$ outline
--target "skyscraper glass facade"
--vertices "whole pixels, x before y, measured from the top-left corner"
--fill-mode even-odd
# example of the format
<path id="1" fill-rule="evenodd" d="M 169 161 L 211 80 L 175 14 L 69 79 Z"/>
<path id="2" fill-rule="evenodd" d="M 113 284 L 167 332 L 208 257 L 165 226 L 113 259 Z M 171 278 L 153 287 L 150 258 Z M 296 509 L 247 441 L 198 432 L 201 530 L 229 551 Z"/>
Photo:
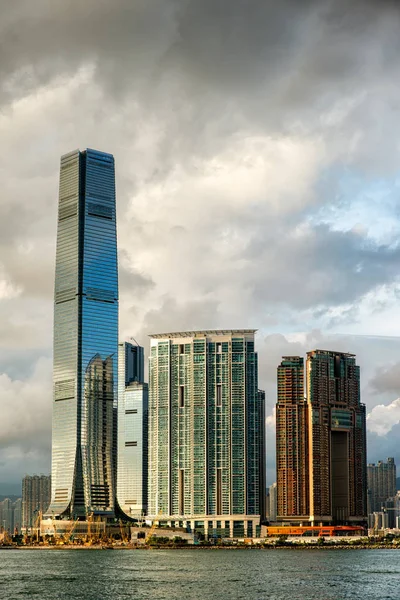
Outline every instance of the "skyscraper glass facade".
<path id="1" fill-rule="evenodd" d="M 83 152 L 75 151 L 61 157 L 55 288 L 54 323 L 54 360 L 53 377 L 54 381 L 52 463 L 52 501 L 48 512 L 57 515 L 84 516 L 89 514 L 112 515 L 114 510 L 115 484 L 114 459 L 116 423 L 118 332 L 118 290 L 114 159 L 112 155 L 89 149 Z"/>
<path id="2" fill-rule="evenodd" d="M 254 346 L 254 330 L 231 330 L 225 331 L 183 332 L 151 336 L 149 375 L 149 515 L 162 516 L 179 523 L 184 522 L 194 528 L 200 528 L 209 534 L 211 529 L 221 535 L 254 535 L 263 505 L 264 484 L 260 484 L 260 466 L 264 449 L 263 394 L 258 392 L 258 375 L 257 356 Z"/>
<path id="3" fill-rule="evenodd" d="M 117 495 L 118 503 L 123 512 L 130 517 L 137 518 L 146 513 L 147 509 L 148 445 L 148 385 L 143 382 L 144 374 L 144 351 L 142 347 L 128 343 L 121 343 L 119 347 L 118 404 L 118 458 L 117 481 Z"/>

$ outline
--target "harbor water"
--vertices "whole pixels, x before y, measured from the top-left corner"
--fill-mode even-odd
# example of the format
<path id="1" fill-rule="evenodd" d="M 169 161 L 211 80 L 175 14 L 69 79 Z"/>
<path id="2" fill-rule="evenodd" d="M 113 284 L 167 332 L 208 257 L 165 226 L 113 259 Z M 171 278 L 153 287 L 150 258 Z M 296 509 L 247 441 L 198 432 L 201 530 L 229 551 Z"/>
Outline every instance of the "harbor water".
<path id="1" fill-rule="evenodd" d="M 10 600 L 24 599 L 57 600 L 118 600 L 122 599 L 151 600 L 245 599 L 294 600 L 340 600 L 351 599 L 376 600 L 400 600 L 400 550 L 292 550 L 288 549 L 270 550 L 153 550 L 145 551 L 123 550 L 0 550 L 0 598 Z"/>

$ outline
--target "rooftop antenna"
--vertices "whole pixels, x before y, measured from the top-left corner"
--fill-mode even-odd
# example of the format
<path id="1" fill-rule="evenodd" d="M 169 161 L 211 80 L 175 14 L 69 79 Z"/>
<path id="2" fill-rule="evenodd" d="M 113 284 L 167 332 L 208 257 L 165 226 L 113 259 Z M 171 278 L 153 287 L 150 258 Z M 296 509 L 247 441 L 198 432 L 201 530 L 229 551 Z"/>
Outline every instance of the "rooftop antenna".
<path id="1" fill-rule="evenodd" d="M 136 340 L 132 335 L 129 339 L 134 341 L 135 342 L 137 346 L 139 346 L 138 342 Z"/>

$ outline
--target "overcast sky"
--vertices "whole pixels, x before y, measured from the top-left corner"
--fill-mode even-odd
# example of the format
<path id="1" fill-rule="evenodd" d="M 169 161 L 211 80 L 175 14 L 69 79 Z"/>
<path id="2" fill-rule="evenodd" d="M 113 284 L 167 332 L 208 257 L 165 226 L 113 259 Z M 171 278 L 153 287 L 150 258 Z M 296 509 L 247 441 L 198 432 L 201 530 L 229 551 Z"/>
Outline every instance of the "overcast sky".
<path id="1" fill-rule="evenodd" d="M 185 329 L 256 327 L 261 386 L 267 391 L 268 483 L 274 481 L 274 404 L 276 400 L 276 368 L 283 354 L 302 354 L 317 347 L 355 352 L 362 371 L 362 400 L 368 405 L 369 461 L 394 456 L 400 464 L 400 243 L 400 95 L 400 6 L 397 1 L 375 0 L 101 0 L 0 0 L 0 307 L 0 493 L 4 493 L 26 473 L 49 472 L 51 439 L 52 299 L 54 275 L 59 156 L 74 149 L 90 147 L 112 153 L 116 160 L 120 281 L 120 339 L 134 337 L 146 347 L 148 333 Z"/>

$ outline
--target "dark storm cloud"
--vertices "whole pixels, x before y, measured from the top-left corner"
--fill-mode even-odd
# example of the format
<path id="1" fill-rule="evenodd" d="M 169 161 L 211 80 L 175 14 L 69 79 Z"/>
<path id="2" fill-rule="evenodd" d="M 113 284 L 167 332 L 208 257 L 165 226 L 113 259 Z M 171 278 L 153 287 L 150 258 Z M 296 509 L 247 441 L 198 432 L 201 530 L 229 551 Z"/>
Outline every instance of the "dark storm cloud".
<path id="1" fill-rule="evenodd" d="M 399 249 L 374 243 L 366 232 L 339 231 L 317 222 L 320 206 L 341 205 L 334 187 L 317 188 L 319 171 L 341 163 L 378 175 L 396 172 L 400 163 L 399 93 L 400 10 L 397 2 L 326 0 L 57 0 L 0 0 L 0 134 L 6 151 L 0 161 L 0 297 L 2 312 L 0 333 L 4 362 L 0 374 L 4 406 L 19 408 L 2 413 L 1 447 L 11 447 L 0 475 L 45 463 L 50 443 L 51 379 L 49 361 L 45 372 L 33 365 L 39 355 L 50 356 L 58 167 L 59 155 L 80 145 L 107 149 L 117 156 L 121 301 L 121 335 L 136 335 L 142 345 L 151 331 L 220 327 L 284 325 L 305 331 L 304 313 L 322 318 L 333 308 L 350 303 L 340 316 L 328 316 L 331 324 L 356 318 L 361 299 L 381 286 L 394 286 L 398 279 Z M 299 343 L 278 335 L 259 339 L 261 386 L 266 388 L 271 413 L 274 402 L 276 367 L 282 354 L 302 353 L 320 344 L 330 348 L 336 340 L 314 332 Z M 342 347 L 366 360 L 365 379 L 374 373 L 372 362 L 389 358 L 370 345 L 342 339 Z M 271 161 L 255 187 L 251 186 L 257 171 L 250 168 L 243 180 L 234 177 L 243 164 L 252 166 L 259 160 Z M 35 359 L 4 360 L 4 352 L 23 346 Z M 296 142 L 291 156 L 274 151 L 279 140 Z M 309 174 L 301 192 L 298 178 L 309 166 L 301 161 L 311 145 Z M 254 137 L 270 142 L 260 149 L 241 142 Z M 284 174 L 274 187 L 269 184 L 278 170 Z M 171 177 L 172 201 L 166 196 Z M 36 457 L 31 449 L 44 442 Z M 367 402 L 376 404 L 370 388 Z"/>
<path id="2" fill-rule="evenodd" d="M 375 463 L 379 460 L 385 460 L 389 457 L 395 457 L 395 464 L 399 464 L 400 460 L 399 444 L 400 432 L 400 423 L 396 422 L 390 432 L 390 435 L 378 435 L 376 432 L 368 431 L 367 443 L 368 442 L 367 448 L 368 454 L 367 456 L 368 462 L 373 462 Z"/>
<path id="3" fill-rule="evenodd" d="M 68 76 L 82 64 L 93 62 L 96 66 L 96 76 L 111 97 L 134 93 L 156 108 L 197 105 L 196 115 L 200 125 L 215 117 L 215 111 L 221 111 L 233 105 L 245 120 L 272 131 L 293 127 L 300 117 L 308 117 L 310 128 L 318 125 L 311 111 L 327 109 L 335 98 L 352 93 L 356 86 L 362 91 L 368 89 L 372 80 L 384 70 L 398 74 L 399 26 L 400 11 L 394 3 L 359 0 L 349 3 L 342 0 L 284 0 L 277 2 L 257 0 L 172 0 L 55 1 L 50 4 L 44 0 L 3 2 L 0 50 L 4 102 L 58 76 Z M 168 91 L 176 93 L 169 97 Z"/>
<path id="4" fill-rule="evenodd" d="M 123 261 L 121 261 L 121 257 L 124 253 L 122 250 L 119 254 L 119 271 L 118 276 L 119 282 L 119 288 L 120 294 L 124 294 L 133 296 L 136 299 L 141 296 L 154 286 L 154 282 L 149 277 L 135 271 L 123 265 Z"/>
<path id="5" fill-rule="evenodd" d="M 389 281 L 396 280 L 399 276 L 400 248 L 393 248 L 360 239 L 359 235 L 351 231 L 333 231 L 327 226 L 321 225 L 294 235 L 284 230 L 273 232 L 273 243 L 266 243 L 265 236 L 260 230 L 259 236 L 252 240 L 245 255 L 249 260 L 263 263 L 265 287 L 262 278 L 254 288 L 254 297 L 260 301 L 287 303 L 295 308 L 303 309 L 307 307 L 320 305 L 331 306 L 354 302 L 358 298 L 363 296 L 372 289 Z"/>
<path id="6" fill-rule="evenodd" d="M 386 120 L 381 101 L 387 97 L 392 112 L 398 109 L 398 93 L 389 93 L 386 86 L 399 80 L 399 10 L 395 2 L 321 0 L 268 2 L 261 0 L 135 0 L 43 1 L 18 0 L 1 3 L 0 44 L 3 106 L 6 115 L 12 101 L 60 77 L 66 80 L 82 65 L 94 64 L 94 77 L 103 92 L 100 100 L 83 108 L 89 112 L 104 103 L 105 115 L 120 109 L 123 101 L 142 106 L 138 118 L 155 120 L 161 133 L 154 150 L 159 160 L 147 181 L 162 180 L 178 161 L 189 163 L 193 156 L 199 159 L 194 167 L 201 172 L 202 160 L 232 143 L 232 137 L 254 133 L 267 135 L 312 133 L 318 135 L 323 131 L 329 145 L 342 147 L 355 135 L 359 135 L 356 156 L 363 157 L 364 145 L 377 163 L 398 164 L 397 135 L 385 135 L 394 120 Z M 291 217 L 265 232 L 255 229 L 248 231 L 251 241 L 246 251 L 249 260 L 262 256 L 263 275 L 254 283 L 254 302 L 288 302 L 291 306 L 304 307 L 355 299 L 396 276 L 397 251 L 383 247 L 365 248 L 365 240 L 350 232 L 340 233 L 319 227 L 301 239 L 289 235 L 295 221 Z M 50 295 L 53 263 L 50 246 L 45 256 L 28 258 L 18 251 L 6 257 L 5 274 L 27 294 Z M 0 222 L 4 254 L 12 231 L 15 245 L 28 231 L 28 240 L 54 227 L 53 217 L 31 227 L 38 205 L 15 201 L 12 187 L 5 194 L 1 207 L 5 217 Z M 363 96 L 338 124 L 334 107 L 355 94 Z M 27 177 L 30 161 L 19 161 L 16 176 Z M 41 203 L 42 215 L 49 215 L 48 206 L 55 206 L 52 196 L 48 204 Z M 42 277 L 33 276 L 35 259 L 42 269 Z M 335 201 L 327 190 L 319 203 Z M 279 275 L 288 264 L 293 266 L 285 279 Z M 353 155 L 342 151 L 339 160 L 353 160 Z M 49 168 L 44 161 L 35 165 L 43 173 Z M 236 227 L 243 223 L 243 214 L 239 214 Z M 327 272 L 334 274 L 326 285 Z M 214 283 L 204 280 L 208 289 Z M 138 183 L 131 178 L 131 189 Z M 267 259 L 274 254 L 274 265 Z"/>
<path id="7" fill-rule="evenodd" d="M 82 64 L 93 61 L 97 63 L 99 73 L 104 80 L 120 81 L 117 87 L 113 86 L 114 92 L 129 81 L 129 86 L 135 86 L 160 57 L 174 38 L 175 23 L 172 19 L 175 5 L 173 1 L 149 0 L 116 0 L 112 2 L 101 0 L 73 0 L 49 2 L 42 0 L 37 0 L 34 4 L 28 0 L 17 0 L 12 3 L 2 2 L 2 15 L 0 52 L 2 56 L 1 71 L 3 79 L 11 76 L 3 90 L 3 97 L 10 100 L 14 93 L 18 96 L 39 85 L 48 83 L 54 76 L 68 76 Z"/>
<path id="8" fill-rule="evenodd" d="M 18 444 L 25 448 L 38 447 L 48 447 L 51 428 L 51 360 L 44 358 L 39 358 L 35 364 L 32 376 L 24 381 L 19 378 L 13 380 L 4 373 L 0 374 L 0 403 L 2 407 L 2 429 L 0 439 L 0 448 L 4 448 L 14 444 Z"/>
<path id="9" fill-rule="evenodd" d="M 181 304 L 176 298 L 167 297 L 163 298 L 162 307 L 158 310 L 151 310 L 146 314 L 145 319 L 144 329 L 149 334 L 176 331 L 175 325 L 179 324 L 177 331 L 194 330 L 199 330 L 203 328 L 205 323 L 208 322 L 208 329 L 217 328 L 220 321 L 221 316 L 218 311 L 218 303 L 212 300 L 206 301 L 202 300 L 197 302 L 194 298 L 191 302 Z"/>
<path id="10" fill-rule="evenodd" d="M 391 393 L 395 395 L 400 396 L 400 362 L 395 362 L 397 363 L 391 365 L 386 368 L 380 368 L 371 380 L 370 384 L 372 389 L 380 394 Z"/>

